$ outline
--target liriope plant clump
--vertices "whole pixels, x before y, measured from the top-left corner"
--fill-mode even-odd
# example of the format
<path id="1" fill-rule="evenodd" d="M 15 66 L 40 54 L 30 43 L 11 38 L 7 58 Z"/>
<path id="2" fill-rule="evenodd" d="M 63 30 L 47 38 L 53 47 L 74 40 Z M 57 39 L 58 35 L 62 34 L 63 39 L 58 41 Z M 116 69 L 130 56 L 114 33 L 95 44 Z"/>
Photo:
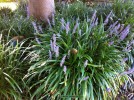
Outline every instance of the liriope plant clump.
<path id="1" fill-rule="evenodd" d="M 108 22 L 108 16 L 106 19 L 104 24 L 102 20 L 99 24 L 96 15 L 96 10 L 91 18 L 87 18 L 82 23 L 79 19 L 75 20 L 61 18 L 60 20 L 57 19 L 54 26 L 49 27 L 45 34 L 39 34 L 41 40 L 39 44 L 36 44 L 36 49 L 30 54 L 32 55 L 31 60 L 34 64 L 28 69 L 28 73 L 24 78 L 26 82 L 30 87 L 31 94 L 31 100 L 36 99 L 43 100 L 44 98 L 48 98 L 57 100 L 61 99 L 66 100 L 76 99 L 85 100 L 94 100 L 96 99 L 101 100 L 105 100 L 112 99 L 115 97 L 120 86 L 124 81 L 128 79 L 127 75 L 123 73 L 128 67 L 124 60 L 125 54 L 127 52 L 122 52 L 122 48 L 118 48 L 119 42 L 123 41 L 126 36 L 127 35 L 123 35 L 129 31 L 124 31 L 124 33 L 116 35 L 114 34 L 110 35 L 109 30 L 105 31 L 105 26 Z M 113 43 L 114 39 L 118 39 L 118 43 L 117 41 Z"/>
<path id="2" fill-rule="evenodd" d="M 30 47 L 28 47 L 24 48 L 23 46 L 25 42 L 23 41 L 22 40 L 19 44 L 18 40 L 14 41 L 15 40 L 8 40 L 7 42 L 6 38 L 5 40 L 2 34 L 0 34 L 0 99 L 3 100 L 21 100 L 25 98 L 26 100 L 28 92 L 29 91 L 26 91 L 25 85 L 23 81 L 22 80 L 23 76 L 26 74 L 27 70 L 29 67 L 29 62 L 27 60 L 28 56 L 26 56 L 27 53 Z M 16 42 L 16 45 L 14 45 L 14 42 Z M 26 95 L 23 95 L 24 94 Z"/>

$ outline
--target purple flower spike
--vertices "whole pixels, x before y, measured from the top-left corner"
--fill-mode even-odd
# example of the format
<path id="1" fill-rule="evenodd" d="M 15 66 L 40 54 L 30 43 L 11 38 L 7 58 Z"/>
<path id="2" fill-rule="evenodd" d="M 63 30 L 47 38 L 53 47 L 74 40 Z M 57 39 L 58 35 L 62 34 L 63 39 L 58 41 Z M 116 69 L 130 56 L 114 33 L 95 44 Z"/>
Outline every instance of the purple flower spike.
<path id="1" fill-rule="evenodd" d="M 52 28 L 51 24 L 49 19 L 47 17 L 47 23 L 48 23 L 50 28 Z"/>
<path id="2" fill-rule="evenodd" d="M 54 51 L 53 44 L 52 40 L 50 40 L 50 43 L 51 51 Z"/>
<path id="3" fill-rule="evenodd" d="M 118 25 L 113 28 L 115 29 L 113 29 L 116 34 L 115 35 L 119 34 L 120 32 L 119 33 L 120 26 L 120 22 Z"/>
<path id="4" fill-rule="evenodd" d="M 123 75 L 130 74 L 134 73 L 134 65 L 133 63 L 132 69 L 128 70 L 129 71 L 125 71 L 119 75 Z"/>
<path id="5" fill-rule="evenodd" d="M 54 44 L 56 44 L 56 34 L 52 34 L 54 35 L 52 36 Z"/>
<path id="6" fill-rule="evenodd" d="M 116 31 L 115 26 L 117 25 L 118 21 L 116 21 L 116 22 L 111 25 L 110 25 L 109 29 L 110 31 L 110 35 L 111 35 Z"/>
<path id="7" fill-rule="evenodd" d="M 128 58 L 124 58 L 123 60 L 124 62 L 128 61 Z"/>
<path id="8" fill-rule="evenodd" d="M 132 45 L 134 44 L 134 40 L 132 40 L 132 41 L 128 43 L 124 50 L 125 51 L 130 51 L 133 46 Z"/>
<path id="9" fill-rule="evenodd" d="M 56 46 L 55 51 L 55 56 L 58 57 L 59 57 L 59 46 Z"/>
<path id="10" fill-rule="evenodd" d="M 77 28 L 79 25 L 79 23 L 77 21 L 75 27 L 74 25 L 73 33 L 75 33 Z"/>
<path id="11" fill-rule="evenodd" d="M 96 18 L 96 15 L 97 11 L 95 10 L 91 19 L 92 22 L 94 22 Z"/>
<path id="12" fill-rule="evenodd" d="M 36 32 L 37 34 L 38 32 L 38 31 L 36 23 L 32 21 L 32 26 L 33 24 L 34 29 Z"/>
<path id="13" fill-rule="evenodd" d="M 111 41 L 111 43 L 110 41 L 108 45 L 110 46 L 114 44 L 114 41 Z"/>
<path id="14" fill-rule="evenodd" d="M 111 88 L 107 88 L 106 90 L 107 92 L 111 92 Z"/>
<path id="15" fill-rule="evenodd" d="M 110 25 L 109 29 L 112 29 L 117 25 L 118 21 L 116 21 L 116 22 L 111 25 Z"/>
<path id="16" fill-rule="evenodd" d="M 88 61 L 87 59 L 84 63 L 84 67 L 86 67 L 88 65 Z"/>
<path id="17" fill-rule="evenodd" d="M 121 24 L 119 31 L 119 33 L 123 31 L 124 27 L 124 24 Z"/>
<path id="18" fill-rule="evenodd" d="M 62 67 L 65 61 L 66 57 L 66 56 L 65 54 L 60 63 L 60 67 Z"/>
<path id="19" fill-rule="evenodd" d="M 65 27 L 65 21 L 62 17 L 61 22 L 61 29 L 64 29 Z"/>
<path id="20" fill-rule="evenodd" d="M 124 48 L 126 49 L 122 50 L 128 52 L 131 51 L 132 47 L 133 46 L 128 46 Z"/>
<path id="21" fill-rule="evenodd" d="M 55 25 L 55 21 L 54 17 L 55 17 L 53 12 L 52 17 L 52 21 L 53 25 Z"/>
<path id="22" fill-rule="evenodd" d="M 106 18 L 104 22 L 104 25 L 107 25 L 110 17 L 111 17 L 112 13 L 112 11 L 111 11 Z"/>
<path id="23" fill-rule="evenodd" d="M 120 39 L 122 41 L 125 39 L 128 34 L 130 29 L 130 25 L 129 25 L 119 34 L 121 34 Z"/>
<path id="24" fill-rule="evenodd" d="M 36 42 L 39 44 L 41 44 L 41 40 L 40 42 L 39 38 L 35 37 Z"/>
<path id="25" fill-rule="evenodd" d="M 41 25 L 38 26 L 40 27 L 38 27 L 41 33 L 43 33 L 43 31 Z"/>
<path id="26" fill-rule="evenodd" d="M 97 17 L 94 23 L 95 26 L 99 25 L 98 24 L 98 19 Z"/>
<path id="27" fill-rule="evenodd" d="M 51 61 L 52 57 L 52 53 L 49 49 L 49 58 Z"/>
<path id="28" fill-rule="evenodd" d="M 78 33 L 81 37 L 81 28 Z"/>
<path id="29" fill-rule="evenodd" d="M 84 81 L 88 80 L 89 76 L 85 77 L 84 76 L 83 81 Z"/>
<path id="30" fill-rule="evenodd" d="M 95 9 L 93 16 L 92 16 L 90 24 L 91 28 L 94 27 L 97 23 L 98 25 L 98 18 L 96 18 L 96 14 L 97 12 Z"/>
<path id="31" fill-rule="evenodd" d="M 29 7 L 27 5 L 26 9 L 27 15 L 28 20 L 30 16 L 30 14 Z"/>
<path id="32" fill-rule="evenodd" d="M 69 24 L 71 23 L 67 22 L 65 29 L 66 27 L 66 33 L 68 34 L 70 27 L 69 29 Z"/>
<path id="33" fill-rule="evenodd" d="M 54 42 L 52 43 L 53 47 L 53 50 L 55 53 L 56 49 L 56 42 Z"/>
<path id="34" fill-rule="evenodd" d="M 68 55 L 67 56 L 69 60 L 70 54 L 70 50 L 68 50 Z"/>
<path id="35" fill-rule="evenodd" d="M 118 31 L 121 26 L 120 22 L 116 27 L 116 28 Z"/>
<path id="36" fill-rule="evenodd" d="M 63 70 L 66 75 L 67 68 L 68 67 L 64 66 Z"/>

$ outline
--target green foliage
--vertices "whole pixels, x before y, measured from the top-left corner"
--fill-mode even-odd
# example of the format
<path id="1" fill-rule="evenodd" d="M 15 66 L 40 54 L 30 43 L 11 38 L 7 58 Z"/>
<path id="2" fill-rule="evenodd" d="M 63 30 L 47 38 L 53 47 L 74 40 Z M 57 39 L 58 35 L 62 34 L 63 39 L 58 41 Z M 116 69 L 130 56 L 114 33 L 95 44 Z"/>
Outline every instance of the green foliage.
<path id="1" fill-rule="evenodd" d="M 112 9 L 115 14 L 115 18 L 118 19 L 119 19 L 125 24 L 133 24 L 134 22 L 134 8 L 133 10 L 134 6 L 134 2 L 132 0 L 128 0 L 123 2 L 122 0 L 115 0 L 117 1 L 113 4 Z"/>
<path id="2" fill-rule="evenodd" d="M 92 23 L 93 19 L 89 21 L 88 19 L 81 22 L 78 18 L 77 21 L 71 20 L 67 20 L 61 19 L 61 21 L 57 20 L 56 25 L 51 28 L 50 27 L 47 31 L 48 34 L 39 35 L 42 42 L 41 45 L 36 45 L 36 51 L 32 54 L 33 58 L 31 61 L 35 63 L 29 68 L 28 73 L 25 77 L 29 85 L 31 90 L 34 91 L 31 100 L 34 98 L 41 100 L 45 98 L 51 98 L 58 100 L 58 98 L 71 100 L 73 98 L 78 98 L 81 100 L 93 100 L 97 99 L 102 100 L 107 100 L 116 96 L 118 90 L 120 85 L 127 79 L 127 75 L 121 77 L 120 74 L 126 69 L 126 64 L 121 63 L 126 53 L 120 51 L 116 48 L 116 44 L 114 45 L 109 45 L 109 43 L 112 39 L 107 36 L 109 32 L 104 30 L 104 26 L 103 23 L 96 25 Z M 110 93 L 109 91 L 110 88 Z"/>
<path id="3" fill-rule="evenodd" d="M 98 12 L 98 16 L 101 16 L 99 15 L 103 16 L 104 19 L 108 14 L 108 12 L 109 14 L 111 10 L 113 13 L 113 20 L 114 22 L 118 20 L 121 24 L 125 24 L 126 25 L 130 24 L 133 25 L 134 21 L 134 8 L 133 10 L 134 6 L 134 2 L 131 0 L 115 0 L 113 4 L 111 5 L 104 5 L 106 6 L 102 5 L 102 6 L 100 5 L 95 7 L 95 8 Z"/>
<path id="4" fill-rule="evenodd" d="M 2 38 L 2 34 L 0 34 L 0 99 L 3 100 L 9 100 L 7 99 L 14 100 L 22 100 L 22 95 L 24 91 L 23 89 L 24 87 L 22 79 L 23 77 L 26 73 L 26 71 L 28 67 L 28 62 L 27 62 L 25 57 L 27 56 L 24 57 L 24 55 L 27 51 L 27 49 L 25 49 L 22 47 L 24 43 L 25 42 L 19 43 L 21 44 L 17 43 L 18 44 L 14 47 L 12 44 L 13 40 L 11 40 L 7 42 Z"/>
<path id="5" fill-rule="evenodd" d="M 4 35 L 5 36 L 10 35 L 12 37 L 17 35 L 21 35 L 28 38 L 29 37 L 33 37 L 33 33 L 34 33 L 33 27 L 31 23 L 31 20 L 26 18 L 25 17 L 21 15 L 16 15 L 16 14 L 11 18 L 0 18 L 0 33 Z"/>
<path id="6" fill-rule="evenodd" d="M 87 7 L 86 4 L 82 3 L 84 2 L 77 1 L 77 2 L 70 4 L 62 5 L 61 9 L 60 7 L 57 8 L 63 18 L 73 19 L 77 19 L 78 17 L 82 20 L 84 20 L 87 16 L 90 17 L 91 17 L 93 10 L 91 7 Z"/>

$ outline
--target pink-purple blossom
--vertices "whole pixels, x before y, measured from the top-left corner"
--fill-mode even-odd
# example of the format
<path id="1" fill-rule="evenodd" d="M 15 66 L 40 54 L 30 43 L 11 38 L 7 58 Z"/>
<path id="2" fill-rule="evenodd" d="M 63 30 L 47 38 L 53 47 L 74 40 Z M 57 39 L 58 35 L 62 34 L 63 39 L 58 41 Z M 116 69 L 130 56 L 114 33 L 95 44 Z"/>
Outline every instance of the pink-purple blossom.
<path id="1" fill-rule="evenodd" d="M 126 37 L 128 34 L 130 29 L 130 25 L 128 25 L 120 34 L 120 40 L 123 41 Z"/>
<path id="2" fill-rule="evenodd" d="M 30 13 L 28 5 L 26 8 L 27 16 L 28 19 L 30 17 Z"/>
<path id="3" fill-rule="evenodd" d="M 87 59 L 84 63 L 84 67 L 86 67 L 88 65 L 88 61 Z"/>
<path id="4" fill-rule="evenodd" d="M 52 57 L 52 53 L 49 49 L 49 58 L 51 61 Z"/>
<path id="5" fill-rule="evenodd" d="M 112 29 L 117 25 L 118 21 L 115 22 L 111 25 L 110 25 L 109 29 Z"/>
<path id="6" fill-rule="evenodd" d="M 62 17 L 61 22 L 61 29 L 64 29 L 65 27 L 65 21 Z"/>
<path id="7" fill-rule="evenodd" d="M 106 88 L 107 93 L 108 92 L 111 92 L 111 88 Z"/>
<path id="8" fill-rule="evenodd" d="M 123 75 L 130 74 L 134 73 L 134 66 L 131 67 L 133 68 L 127 71 L 125 71 L 119 75 Z"/>
<path id="9" fill-rule="evenodd" d="M 35 37 L 36 42 L 39 44 L 41 44 L 41 40 L 40 42 L 39 38 Z"/>
<path id="10" fill-rule="evenodd" d="M 123 31 L 125 25 L 123 24 L 120 25 L 119 34 L 122 30 Z"/>
<path id="11" fill-rule="evenodd" d="M 54 12 L 52 15 L 52 24 L 55 25 Z"/>
<path id="12" fill-rule="evenodd" d="M 66 57 L 66 55 L 64 55 L 60 63 L 60 67 L 62 67 L 65 61 Z"/>
<path id="13" fill-rule="evenodd" d="M 124 58 L 123 60 L 125 63 L 128 59 L 129 58 Z"/>
<path id="14" fill-rule="evenodd" d="M 132 45 L 134 44 L 134 40 L 132 40 L 132 41 L 128 43 L 126 47 L 125 46 L 124 51 L 130 51 L 131 50 L 133 46 Z"/>
<path id="15" fill-rule="evenodd" d="M 98 18 L 96 18 L 96 15 L 97 11 L 95 10 L 91 19 L 91 20 L 90 24 L 91 28 L 95 26 L 97 23 L 98 25 Z"/>
<path id="16" fill-rule="evenodd" d="M 56 34 L 52 34 L 54 35 L 52 36 L 54 44 L 56 44 Z"/>
<path id="17" fill-rule="evenodd" d="M 33 24 L 34 29 L 36 32 L 37 33 L 38 33 L 38 29 L 36 23 L 37 22 L 32 21 L 32 26 Z"/>
<path id="18" fill-rule="evenodd" d="M 50 21 L 51 20 L 47 18 L 47 23 L 48 23 L 50 28 L 52 28 Z"/>
<path id="19" fill-rule="evenodd" d="M 66 25 L 65 30 L 66 28 L 66 30 L 67 35 L 70 29 L 69 26 L 70 22 L 67 22 Z"/>
<path id="20" fill-rule="evenodd" d="M 55 56 L 58 57 L 59 57 L 59 46 L 56 46 L 55 51 Z"/>
<path id="21" fill-rule="evenodd" d="M 41 33 L 43 33 L 43 31 L 41 25 L 38 26 L 40 27 L 38 27 Z"/>
<path id="22" fill-rule="evenodd" d="M 80 28 L 78 33 L 81 37 L 81 30 Z"/>
<path id="23" fill-rule="evenodd" d="M 64 66 L 63 70 L 66 75 L 67 68 L 68 67 Z"/>
<path id="24" fill-rule="evenodd" d="M 114 44 L 114 41 L 112 41 L 107 44 L 110 46 Z"/>
<path id="25" fill-rule="evenodd" d="M 96 18 L 96 15 L 97 11 L 95 10 L 92 16 L 91 21 L 94 22 Z"/>
<path id="26" fill-rule="evenodd" d="M 78 28 L 79 24 L 77 20 L 75 27 L 74 25 L 73 33 L 75 33 L 77 28 Z"/>
<path id="27" fill-rule="evenodd" d="M 85 81 L 89 79 L 89 76 L 85 77 L 84 76 L 83 81 Z"/>
<path id="28" fill-rule="evenodd" d="M 50 40 L 50 43 L 51 51 L 54 51 L 53 44 L 52 40 Z"/>
<path id="29" fill-rule="evenodd" d="M 112 12 L 113 11 L 111 11 L 106 18 L 104 22 L 104 25 L 107 25 L 109 21 L 110 16 L 111 18 Z"/>
<path id="30" fill-rule="evenodd" d="M 99 25 L 98 24 L 98 19 L 97 17 L 94 23 L 95 26 Z"/>

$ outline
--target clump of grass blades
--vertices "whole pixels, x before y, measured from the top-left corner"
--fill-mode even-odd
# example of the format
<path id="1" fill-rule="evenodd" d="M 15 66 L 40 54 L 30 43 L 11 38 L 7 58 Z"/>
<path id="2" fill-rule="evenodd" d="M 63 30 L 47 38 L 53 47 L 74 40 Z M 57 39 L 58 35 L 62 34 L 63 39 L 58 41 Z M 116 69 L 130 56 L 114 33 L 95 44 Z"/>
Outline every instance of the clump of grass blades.
<path id="1" fill-rule="evenodd" d="M 36 45 L 36 51 L 32 54 L 34 58 L 31 61 L 35 63 L 34 65 L 29 68 L 28 73 L 25 78 L 30 86 L 31 92 L 35 91 L 30 99 L 39 99 L 41 100 L 47 97 L 53 98 L 58 100 L 59 98 L 66 99 L 78 98 L 81 100 L 89 99 L 93 100 L 97 99 L 102 100 L 107 100 L 108 98 L 112 98 L 116 96 L 118 90 L 120 85 L 127 79 L 127 75 L 121 76 L 120 75 L 125 69 L 127 65 L 125 63 L 121 64 L 125 55 L 125 53 L 116 48 L 116 44 L 112 45 L 110 43 L 114 36 L 111 38 L 109 38 L 109 31 L 104 31 L 104 24 L 102 21 L 98 25 L 98 21 L 96 17 L 95 12 L 91 19 L 87 19 L 82 22 L 77 18 L 77 21 L 71 20 L 66 20 L 62 18 L 61 21 L 57 20 L 55 26 L 51 27 L 47 30 L 47 34 L 40 35 L 41 41 L 42 41 L 41 45 Z"/>
<path id="2" fill-rule="evenodd" d="M 25 55 L 28 50 L 28 46 L 27 48 L 23 48 L 24 41 L 21 43 L 17 43 L 16 46 L 13 46 L 12 43 L 13 41 L 11 40 L 7 42 L 5 41 L 7 40 L 3 40 L 4 36 L 2 39 L 2 34 L 0 34 L 0 99 L 3 100 L 8 100 L 6 99 L 15 100 L 22 100 L 24 92 L 25 93 L 28 93 L 24 91 L 25 85 L 23 81 L 22 80 L 23 77 L 26 73 L 26 71 L 29 65 L 26 58 L 28 58 Z M 26 94 L 25 95 L 24 97 L 26 97 Z"/>

